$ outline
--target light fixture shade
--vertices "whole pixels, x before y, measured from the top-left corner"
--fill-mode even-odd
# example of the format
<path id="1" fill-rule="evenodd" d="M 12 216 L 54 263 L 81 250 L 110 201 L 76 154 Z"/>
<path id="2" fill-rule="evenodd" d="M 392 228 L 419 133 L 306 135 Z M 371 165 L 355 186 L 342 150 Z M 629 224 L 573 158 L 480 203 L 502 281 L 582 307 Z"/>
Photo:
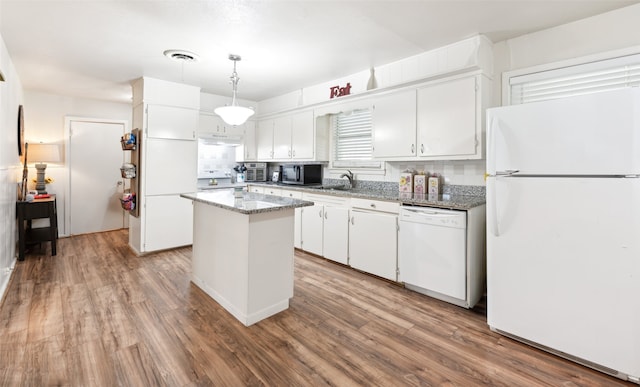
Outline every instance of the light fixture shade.
<path id="1" fill-rule="evenodd" d="M 214 110 L 215 114 L 219 115 L 227 124 L 236 126 L 237 125 L 241 125 L 245 123 L 249 117 L 255 113 L 253 109 L 236 105 L 227 106 L 219 107 Z"/>
<path id="2" fill-rule="evenodd" d="M 28 150 L 28 162 L 50 162 L 55 163 L 61 161 L 59 145 L 55 144 L 30 143 Z"/>

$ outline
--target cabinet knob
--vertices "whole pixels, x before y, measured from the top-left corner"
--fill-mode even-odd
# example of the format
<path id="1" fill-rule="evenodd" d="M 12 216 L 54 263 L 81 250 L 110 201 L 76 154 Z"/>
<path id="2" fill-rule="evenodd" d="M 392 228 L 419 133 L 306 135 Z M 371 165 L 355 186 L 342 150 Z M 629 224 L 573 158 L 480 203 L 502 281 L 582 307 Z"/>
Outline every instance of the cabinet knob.
<path id="1" fill-rule="evenodd" d="M 424 144 L 421 144 L 420 147 L 421 154 L 424 154 Z"/>
<path id="2" fill-rule="evenodd" d="M 322 210 L 320 210 L 319 213 L 319 217 L 322 218 Z"/>
<path id="3" fill-rule="evenodd" d="M 376 208 L 376 207 L 375 203 L 371 203 L 370 205 L 372 208 Z"/>
<path id="4" fill-rule="evenodd" d="M 354 218 L 352 215 L 351 220 L 351 224 L 354 225 Z"/>
<path id="5" fill-rule="evenodd" d="M 327 219 L 327 212 L 324 213 L 324 218 Z"/>
<path id="6" fill-rule="evenodd" d="M 411 152 L 412 154 L 415 153 L 415 144 L 411 144 Z"/>

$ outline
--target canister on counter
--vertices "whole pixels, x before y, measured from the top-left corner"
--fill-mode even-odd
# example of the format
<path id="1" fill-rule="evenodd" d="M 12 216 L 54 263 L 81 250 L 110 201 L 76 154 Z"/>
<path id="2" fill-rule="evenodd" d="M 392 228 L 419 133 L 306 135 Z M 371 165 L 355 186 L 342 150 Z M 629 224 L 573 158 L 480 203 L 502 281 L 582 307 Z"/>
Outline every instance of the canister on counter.
<path id="1" fill-rule="evenodd" d="M 428 194 L 431 195 L 437 195 L 442 193 L 442 185 L 443 181 L 442 176 L 437 174 L 433 174 L 432 176 L 428 178 Z"/>
<path id="2" fill-rule="evenodd" d="M 421 195 L 423 195 L 427 193 L 427 181 L 428 175 L 423 171 L 421 171 L 413 177 L 414 179 L 414 194 Z"/>
<path id="3" fill-rule="evenodd" d="M 405 172 L 400 173 L 399 190 L 400 193 L 412 193 L 413 191 L 413 176 L 415 175 L 415 171 L 407 170 L 403 171 Z"/>

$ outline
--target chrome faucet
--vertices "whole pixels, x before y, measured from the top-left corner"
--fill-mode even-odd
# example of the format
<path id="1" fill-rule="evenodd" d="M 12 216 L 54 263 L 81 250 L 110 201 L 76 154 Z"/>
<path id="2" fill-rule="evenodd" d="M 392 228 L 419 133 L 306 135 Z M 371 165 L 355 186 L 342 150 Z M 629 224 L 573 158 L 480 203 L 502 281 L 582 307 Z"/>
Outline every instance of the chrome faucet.
<path id="1" fill-rule="evenodd" d="M 347 173 L 344 173 L 340 175 L 340 178 L 347 178 L 349 182 L 349 187 L 350 189 L 353 188 L 353 183 L 354 177 L 353 173 L 349 170 L 347 170 Z"/>

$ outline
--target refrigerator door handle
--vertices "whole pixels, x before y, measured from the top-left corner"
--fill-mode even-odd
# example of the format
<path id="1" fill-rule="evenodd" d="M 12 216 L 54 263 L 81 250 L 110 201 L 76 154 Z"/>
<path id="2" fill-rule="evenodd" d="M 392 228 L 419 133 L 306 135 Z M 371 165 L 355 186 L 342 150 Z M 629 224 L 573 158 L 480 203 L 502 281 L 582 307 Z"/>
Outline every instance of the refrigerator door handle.
<path id="1" fill-rule="evenodd" d="M 491 222 L 489 226 L 492 233 L 495 237 L 499 237 L 500 235 L 498 216 L 497 200 L 498 190 L 498 183 L 501 178 L 495 177 L 493 179 L 493 193 L 490 197 L 492 209 L 492 212 L 490 216 Z"/>
<path id="2" fill-rule="evenodd" d="M 495 133 L 498 129 L 499 125 L 497 124 L 498 120 L 496 117 L 492 116 L 490 119 L 489 128 L 489 133 L 487 141 L 488 141 L 487 158 L 488 159 L 487 172 L 489 174 L 495 173 L 496 168 L 495 153 Z"/>
<path id="3" fill-rule="evenodd" d="M 501 171 L 497 171 L 495 172 L 495 176 L 510 176 L 518 173 L 521 170 L 515 169 L 506 169 L 508 170 Z"/>

